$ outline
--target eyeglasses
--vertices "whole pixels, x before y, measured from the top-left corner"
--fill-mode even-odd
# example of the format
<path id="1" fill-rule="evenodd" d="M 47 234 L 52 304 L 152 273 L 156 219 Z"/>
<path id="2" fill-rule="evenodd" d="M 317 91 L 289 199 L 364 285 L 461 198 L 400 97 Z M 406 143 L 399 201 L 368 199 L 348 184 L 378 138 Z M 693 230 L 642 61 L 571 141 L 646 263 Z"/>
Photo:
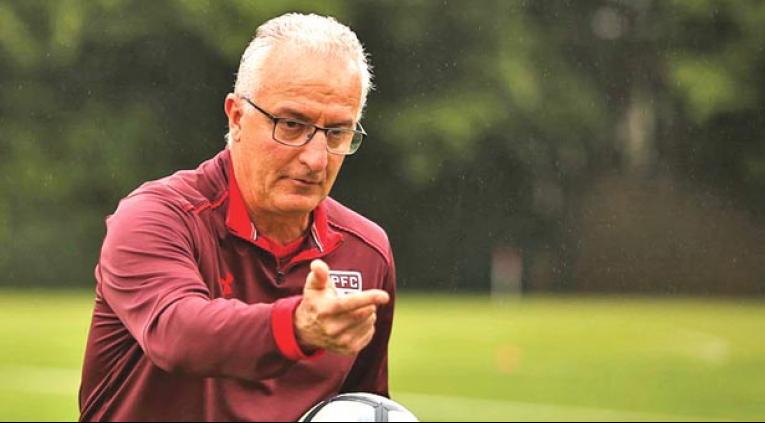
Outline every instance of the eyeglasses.
<path id="1" fill-rule="evenodd" d="M 294 147 L 300 147 L 310 142 L 318 131 L 324 131 L 327 142 L 327 151 L 334 154 L 343 155 L 349 155 L 353 154 L 357 151 L 366 135 L 366 133 L 361 125 L 357 124 L 358 130 L 354 130 L 345 128 L 327 128 L 321 127 L 293 118 L 278 117 L 271 114 L 255 104 L 252 100 L 244 96 L 239 96 L 253 107 L 271 119 L 274 124 L 272 135 L 273 139 L 281 144 Z"/>

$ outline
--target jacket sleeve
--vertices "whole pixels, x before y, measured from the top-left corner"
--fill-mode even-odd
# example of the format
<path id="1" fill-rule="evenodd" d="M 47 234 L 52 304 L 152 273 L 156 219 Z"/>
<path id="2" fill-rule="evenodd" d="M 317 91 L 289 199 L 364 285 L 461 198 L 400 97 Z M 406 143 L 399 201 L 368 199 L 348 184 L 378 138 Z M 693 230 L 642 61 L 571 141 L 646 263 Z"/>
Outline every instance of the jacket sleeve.
<path id="1" fill-rule="evenodd" d="M 213 299 L 197 267 L 192 234 L 193 222 L 186 213 L 163 199 L 142 196 L 124 199 L 118 209 L 107 221 L 107 232 L 101 252 L 97 273 L 102 295 L 150 360 L 165 371 L 188 373 L 204 377 L 222 376 L 253 380 L 273 377 L 287 370 L 295 361 L 286 357 L 277 346 L 273 331 L 273 317 L 279 315 L 292 319 L 292 312 L 299 302 L 299 297 L 284 299 L 271 304 L 248 304 L 232 299 Z"/>
<path id="2" fill-rule="evenodd" d="M 389 251 L 390 264 L 382 286 L 390 294 L 390 301 L 378 309 L 374 335 L 371 342 L 359 354 L 341 389 L 341 392 L 367 392 L 390 397 L 388 385 L 388 346 L 392 328 L 395 303 L 396 279 L 395 265 L 392 256 Z"/>

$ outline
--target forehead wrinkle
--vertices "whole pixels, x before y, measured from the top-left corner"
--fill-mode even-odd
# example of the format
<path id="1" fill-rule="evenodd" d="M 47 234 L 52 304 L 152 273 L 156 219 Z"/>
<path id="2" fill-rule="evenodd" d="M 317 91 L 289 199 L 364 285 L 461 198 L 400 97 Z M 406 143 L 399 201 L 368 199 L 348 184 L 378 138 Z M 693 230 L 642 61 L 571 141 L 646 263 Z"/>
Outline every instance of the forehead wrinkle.
<path id="1" fill-rule="evenodd" d="M 340 88 L 335 84 L 315 80 L 313 81 L 291 81 L 283 85 L 272 83 L 265 86 L 259 91 L 257 101 L 271 113 L 278 116 L 284 115 L 288 110 L 309 118 L 313 121 L 322 116 L 330 123 L 351 123 L 355 121 L 360 105 L 360 91 Z"/>

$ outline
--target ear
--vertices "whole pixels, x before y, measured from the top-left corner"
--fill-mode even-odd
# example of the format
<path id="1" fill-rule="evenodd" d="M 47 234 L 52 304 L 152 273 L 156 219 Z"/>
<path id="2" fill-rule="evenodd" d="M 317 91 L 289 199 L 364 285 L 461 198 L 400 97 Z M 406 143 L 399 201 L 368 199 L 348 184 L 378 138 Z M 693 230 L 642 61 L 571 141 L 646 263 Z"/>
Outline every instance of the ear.
<path id="1" fill-rule="evenodd" d="M 224 110 L 228 118 L 228 126 L 232 142 L 238 142 L 240 137 L 241 129 L 241 121 L 243 114 L 242 103 L 239 98 L 239 97 L 232 93 L 228 93 L 224 102 Z"/>

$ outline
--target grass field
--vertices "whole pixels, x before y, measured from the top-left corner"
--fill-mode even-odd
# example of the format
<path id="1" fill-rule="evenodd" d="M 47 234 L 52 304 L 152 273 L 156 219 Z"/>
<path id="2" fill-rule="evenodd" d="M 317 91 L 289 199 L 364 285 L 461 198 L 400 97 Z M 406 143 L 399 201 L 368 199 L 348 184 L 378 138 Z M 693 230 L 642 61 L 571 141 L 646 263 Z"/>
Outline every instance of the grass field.
<path id="1" fill-rule="evenodd" d="M 601 297 L 533 297 L 520 300 L 492 301 L 484 297 L 429 296 L 401 293 L 391 348 L 391 390 L 394 398 L 414 411 L 422 420 L 478 421 L 515 420 L 546 421 L 599 421 L 762 420 L 765 416 L 765 302 L 752 300 L 670 299 Z M 91 294 L 84 292 L 8 291 L 0 291 L 0 420 L 75 420 L 79 370 L 90 315 Z"/>

